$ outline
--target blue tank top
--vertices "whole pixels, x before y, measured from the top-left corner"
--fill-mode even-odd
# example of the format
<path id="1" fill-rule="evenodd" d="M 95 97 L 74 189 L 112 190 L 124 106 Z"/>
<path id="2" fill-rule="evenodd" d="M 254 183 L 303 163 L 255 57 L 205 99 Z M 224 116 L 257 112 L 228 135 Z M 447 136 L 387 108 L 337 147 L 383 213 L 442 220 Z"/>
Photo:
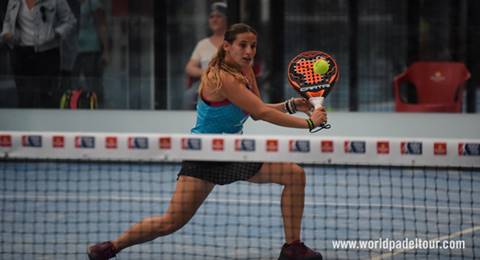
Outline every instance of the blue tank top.
<path id="1" fill-rule="evenodd" d="M 233 134 L 242 133 L 243 126 L 244 122 L 248 119 L 249 115 L 243 111 L 237 106 L 227 100 L 220 102 L 215 102 L 209 103 L 199 96 L 196 109 L 197 110 L 196 123 L 194 128 L 190 131 L 195 134 L 219 134 L 224 133 Z"/>

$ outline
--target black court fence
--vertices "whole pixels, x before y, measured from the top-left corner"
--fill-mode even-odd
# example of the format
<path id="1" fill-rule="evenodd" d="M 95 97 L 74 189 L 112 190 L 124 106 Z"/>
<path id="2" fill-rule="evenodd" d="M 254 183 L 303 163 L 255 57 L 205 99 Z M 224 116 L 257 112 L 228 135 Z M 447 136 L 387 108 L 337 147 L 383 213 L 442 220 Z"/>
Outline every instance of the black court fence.
<path id="1" fill-rule="evenodd" d="M 478 31 L 479 21 L 475 14 L 480 8 L 478 1 L 420 0 L 398 1 L 394 2 L 373 0 L 319 0 L 315 1 L 302 0 L 298 1 L 276 1 L 271 7 L 270 19 L 265 27 L 261 27 L 264 33 L 271 32 L 270 44 L 264 47 L 272 62 L 272 82 L 285 83 L 284 69 L 289 59 L 302 50 L 313 49 L 320 49 L 332 54 L 336 58 L 341 70 L 341 80 L 327 101 L 333 110 L 364 111 L 394 111 L 394 96 L 392 82 L 395 76 L 403 72 L 408 66 L 417 61 L 453 61 L 465 63 L 472 76 L 465 86 L 464 112 L 475 112 L 477 100 L 479 51 L 476 47 L 479 43 Z M 251 14 L 254 4 L 251 0 L 252 7 L 245 8 L 247 20 L 255 15 Z M 277 56 L 282 56 L 283 68 L 274 68 L 274 64 L 278 62 Z M 283 95 L 293 94 L 287 86 Z M 273 94 L 274 99 L 282 100 L 283 96 Z M 412 95 L 407 88 L 405 95 Z M 280 29 L 276 28 L 279 24 L 283 24 Z"/>
<path id="2" fill-rule="evenodd" d="M 288 86 L 286 79 L 286 67 L 289 60 L 301 51 L 318 48 L 336 57 L 341 70 L 341 79 L 327 100 L 328 107 L 334 111 L 395 111 L 392 82 L 395 77 L 416 61 L 454 61 L 464 63 L 472 75 L 465 85 L 463 112 L 475 113 L 478 109 L 479 83 L 480 31 L 480 0 L 410 0 L 396 1 L 374 0 L 207 0 L 158 1 L 150 0 L 104 0 L 111 46 L 111 59 L 104 72 L 105 109 L 193 109 L 184 103 L 187 90 L 184 68 L 197 41 L 210 35 L 208 24 L 209 5 L 214 1 L 227 1 L 229 23 L 245 22 L 257 29 L 259 41 L 256 62 L 260 87 L 266 101 L 281 101 L 295 94 Z M 13 77 L 9 62 L 10 50 L 4 45 L 0 45 L 0 97 L 15 96 Z M 12 99 L 0 98 L 0 107 L 13 107 Z M 7 1 L 3 1 L 0 7 L 0 20 L 5 16 Z M 404 94 L 409 100 L 414 95 L 408 86 Z"/>

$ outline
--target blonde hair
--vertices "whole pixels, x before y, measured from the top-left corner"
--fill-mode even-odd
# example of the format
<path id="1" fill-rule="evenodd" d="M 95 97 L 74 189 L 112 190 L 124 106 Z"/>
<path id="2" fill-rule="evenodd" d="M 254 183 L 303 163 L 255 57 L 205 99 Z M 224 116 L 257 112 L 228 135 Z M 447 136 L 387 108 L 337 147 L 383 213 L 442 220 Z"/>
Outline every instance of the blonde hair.
<path id="1" fill-rule="evenodd" d="M 219 49 L 215 57 L 211 60 L 207 69 L 202 76 L 201 85 L 200 83 L 199 91 L 201 91 L 206 84 L 215 86 L 215 91 L 218 91 L 222 86 L 222 82 L 220 74 L 222 70 L 227 73 L 232 75 L 235 79 L 244 84 L 248 84 L 248 80 L 241 72 L 238 68 L 229 65 L 225 63 L 225 57 L 226 53 L 222 45 Z M 227 43 L 233 44 L 238 34 L 249 32 L 257 34 L 255 30 L 248 25 L 242 23 L 238 23 L 233 25 L 225 32 L 224 39 Z"/>

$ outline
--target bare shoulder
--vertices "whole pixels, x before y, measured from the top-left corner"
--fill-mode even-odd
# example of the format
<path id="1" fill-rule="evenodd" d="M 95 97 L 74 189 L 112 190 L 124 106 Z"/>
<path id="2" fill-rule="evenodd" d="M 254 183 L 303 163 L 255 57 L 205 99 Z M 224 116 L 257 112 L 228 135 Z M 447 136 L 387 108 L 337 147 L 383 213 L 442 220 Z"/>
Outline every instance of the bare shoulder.
<path id="1" fill-rule="evenodd" d="M 220 71 L 220 79 L 222 82 L 223 87 L 232 88 L 239 87 L 244 84 L 243 83 L 233 75 L 230 73 L 224 71 Z"/>

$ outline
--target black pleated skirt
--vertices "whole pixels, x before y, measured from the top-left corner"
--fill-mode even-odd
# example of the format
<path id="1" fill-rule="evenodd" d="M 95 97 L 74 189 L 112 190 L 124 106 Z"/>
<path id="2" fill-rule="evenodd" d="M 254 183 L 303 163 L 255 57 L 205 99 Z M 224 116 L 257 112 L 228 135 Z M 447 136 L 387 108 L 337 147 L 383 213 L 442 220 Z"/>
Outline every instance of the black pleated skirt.
<path id="1" fill-rule="evenodd" d="M 215 184 L 222 185 L 228 184 L 242 180 L 247 180 L 258 173 L 263 163 L 259 162 L 230 162 L 208 161 L 183 161 L 181 169 L 178 176 L 189 176 L 201 179 Z"/>

